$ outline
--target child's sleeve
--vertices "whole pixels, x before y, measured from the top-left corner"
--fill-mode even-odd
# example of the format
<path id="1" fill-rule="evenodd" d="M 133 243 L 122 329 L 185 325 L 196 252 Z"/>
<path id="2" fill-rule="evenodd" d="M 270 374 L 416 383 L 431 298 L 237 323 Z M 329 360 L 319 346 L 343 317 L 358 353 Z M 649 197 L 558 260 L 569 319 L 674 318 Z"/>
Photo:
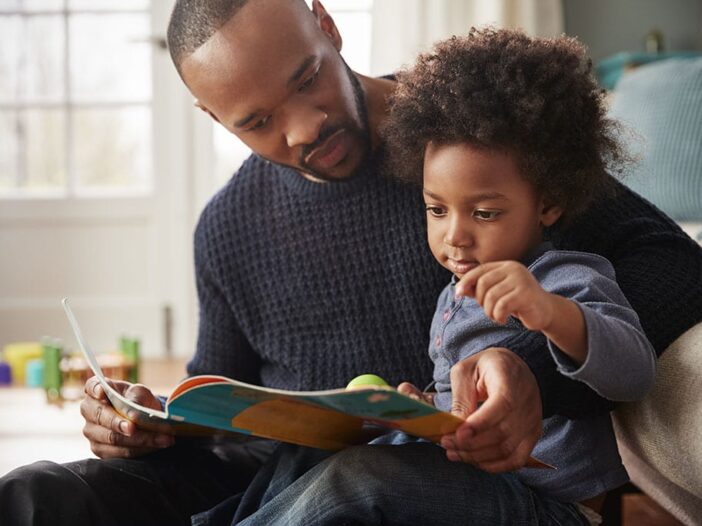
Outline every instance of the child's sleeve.
<path id="1" fill-rule="evenodd" d="M 565 376 L 585 383 L 605 398 L 616 401 L 628 401 L 640 399 L 652 387 L 655 377 L 655 351 L 643 332 L 637 315 L 633 310 L 616 282 L 613 268 L 605 258 L 591 254 L 575 252 L 555 251 L 547 253 L 530 268 L 545 290 L 569 298 L 577 303 L 584 317 L 587 334 L 588 354 L 584 364 L 578 365 L 548 340 L 548 346 L 559 371 Z"/>

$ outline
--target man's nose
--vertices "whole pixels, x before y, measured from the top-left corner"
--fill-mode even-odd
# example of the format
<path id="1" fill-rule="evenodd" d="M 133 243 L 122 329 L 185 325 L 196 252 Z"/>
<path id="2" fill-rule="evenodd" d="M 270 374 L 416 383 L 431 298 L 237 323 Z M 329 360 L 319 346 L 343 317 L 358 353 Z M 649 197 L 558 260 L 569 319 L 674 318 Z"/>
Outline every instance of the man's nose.
<path id="1" fill-rule="evenodd" d="M 300 106 L 288 110 L 286 117 L 286 123 L 285 136 L 288 147 L 292 148 L 298 146 L 302 146 L 314 143 L 318 138 L 323 125 L 329 116 L 325 112 L 317 108 L 306 106 Z"/>

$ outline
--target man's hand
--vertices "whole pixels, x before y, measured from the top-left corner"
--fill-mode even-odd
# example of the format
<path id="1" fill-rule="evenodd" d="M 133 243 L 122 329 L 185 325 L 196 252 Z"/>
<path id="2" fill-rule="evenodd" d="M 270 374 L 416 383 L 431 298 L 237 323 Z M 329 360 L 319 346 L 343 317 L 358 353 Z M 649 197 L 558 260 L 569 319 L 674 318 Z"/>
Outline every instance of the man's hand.
<path id="1" fill-rule="evenodd" d="M 455 364 L 451 370 L 451 382 L 453 397 L 452 413 L 466 420 L 453 434 L 442 436 L 441 444 L 446 450 L 448 460 L 470 463 L 488 472 L 503 472 L 515 470 L 524 466 L 542 432 L 542 408 L 540 395 L 536 379 L 524 361 L 515 354 L 505 348 L 489 348 Z M 478 407 L 478 401 L 484 402 Z"/>
<path id="2" fill-rule="evenodd" d="M 434 393 L 424 392 L 411 383 L 407 382 L 402 382 L 397 386 L 397 391 L 416 400 L 424 401 L 424 402 L 434 406 Z"/>
<path id="3" fill-rule="evenodd" d="M 89 440 L 92 452 L 100 458 L 131 458 L 140 456 L 164 447 L 168 447 L 174 443 L 174 436 L 167 434 L 138 429 L 136 425 L 120 416 L 111 406 L 104 390 L 96 377 L 92 377 L 86 382 L 84 390 L 86 395 L 81 404 L 81 413 L 86 421 L 83 430 L 84 436 Z M 145 386 L 125 382 L 108 380 L 113 387 L 125 397 L 136 402 L 141 405 L 160 410 L 161 406 L 158 400 Z"/>

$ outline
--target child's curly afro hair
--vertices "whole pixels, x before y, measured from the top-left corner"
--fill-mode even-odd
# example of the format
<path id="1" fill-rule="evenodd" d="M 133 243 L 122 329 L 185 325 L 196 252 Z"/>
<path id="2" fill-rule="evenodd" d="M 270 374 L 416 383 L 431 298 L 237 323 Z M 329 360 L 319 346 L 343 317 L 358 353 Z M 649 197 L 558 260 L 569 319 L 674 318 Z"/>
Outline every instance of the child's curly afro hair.
<path id="1" fill-rule="evenodd" d="M 616 124 L 605 116 L 604 94 L 591 74 L 592 66 L 583 46 L 574 38 L 564 37 L 552 39 L 532 38 L 519 31 L 472 28 L 467 36 L 451 38 L 436 45 L 433 51 L 420 56 L 415 66 L 398 74 L 398 87 L 390 100 L 390 113 L 380 132 L 388 143 L 391 172 L 401 179 L 421 184 L 425 148 L 430 141 L 437 145 L 465 142 L 481 147 L 515 153 L 521 173 L 549 203 L 561 205 L 565 211 L 560 222 L 567 221 L 583 209 L 598 192 L 611 188 L 610 172 L 621 173 L 629 160 L 616 139 Z"/>

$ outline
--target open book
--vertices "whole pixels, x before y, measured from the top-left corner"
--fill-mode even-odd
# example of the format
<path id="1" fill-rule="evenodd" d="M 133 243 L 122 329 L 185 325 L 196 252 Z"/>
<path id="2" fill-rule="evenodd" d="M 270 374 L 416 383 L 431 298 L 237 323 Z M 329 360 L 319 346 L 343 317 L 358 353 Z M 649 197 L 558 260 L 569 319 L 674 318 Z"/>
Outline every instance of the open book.
<path id="1" fill-rule="evenodd" d="M 166 426 L 178 434 L 211 434 L 230 432 L 330 450 L 337 450 L 366 441 L 371 429 L 401 430 L 408 434 L 436 442 L 445 434 L 453 432 L 464 421 L 457 416 L 438 410 L 434 406 L 399 393 L 392 387 L 371 386 L 359 388 L 301 392 L 272 389 L 244 383 L 226 377 L 206 375 L 187 378 L 178 384 L 168 397 L 162 411 L 141 406 L 125 398 L 107 382 L 93 353 L 84 339 L 77 321 L 65 298 L 62 303 L 80 348 L 92 370 L 101 383 L 110 401 L 119 414 L 143 427 L 163 430 Z M 548 467 L 532 458 L 529 467 Z"/>

